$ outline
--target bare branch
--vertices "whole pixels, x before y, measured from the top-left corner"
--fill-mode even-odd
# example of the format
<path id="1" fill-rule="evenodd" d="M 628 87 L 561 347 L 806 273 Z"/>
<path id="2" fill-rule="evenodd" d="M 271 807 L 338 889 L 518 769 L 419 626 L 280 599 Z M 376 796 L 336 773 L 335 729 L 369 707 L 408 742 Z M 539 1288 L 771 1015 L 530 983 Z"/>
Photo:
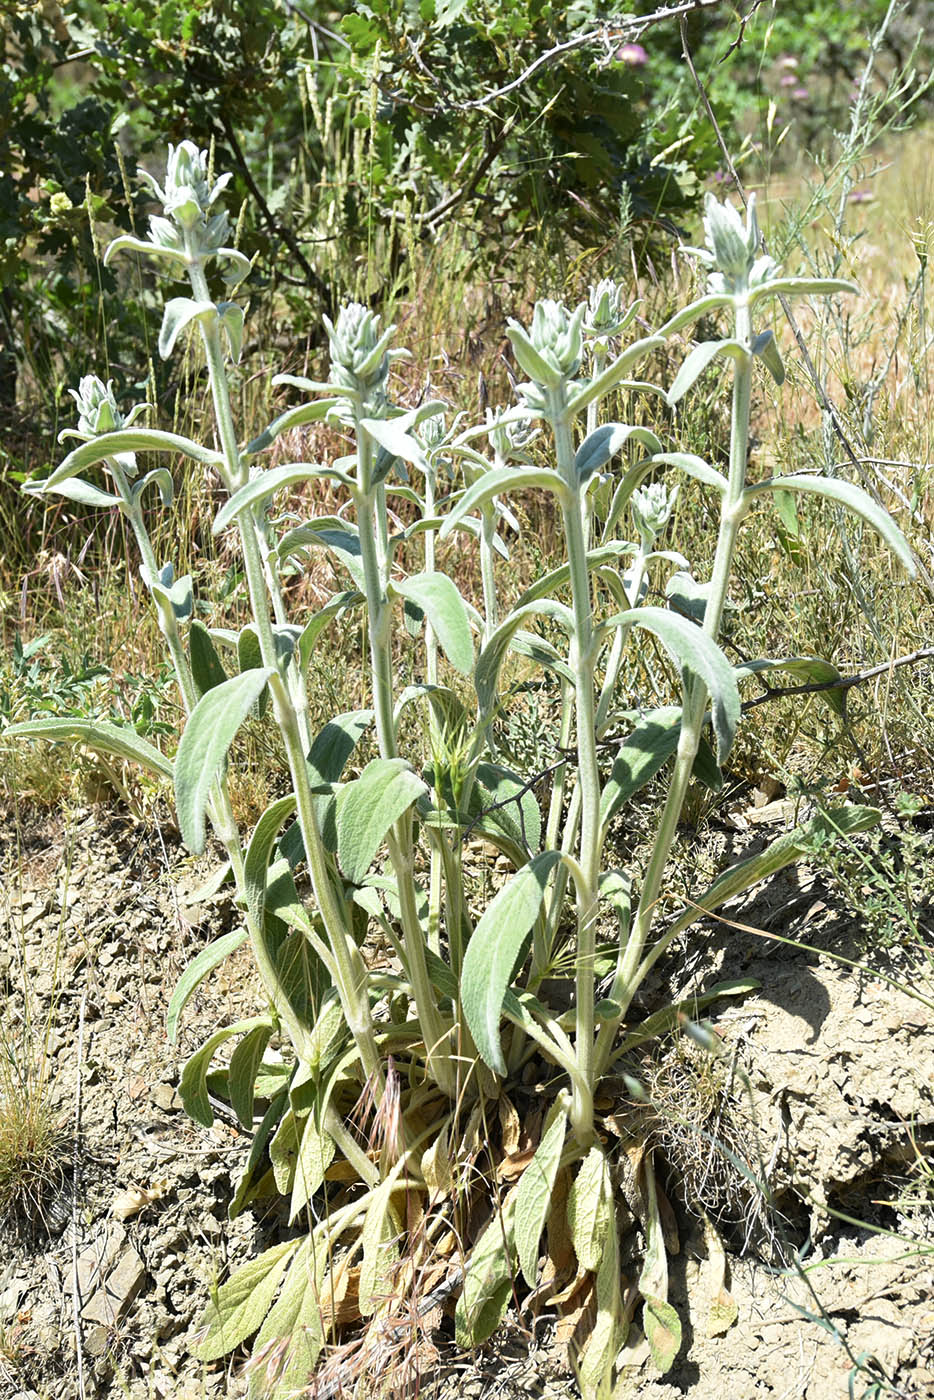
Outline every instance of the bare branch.
<path id="1" fill-rule="evenodd" d="M 638 39 L 649 28 L 659 23 L 684 16 L 698 10 L 710 8 L 722 4 L 722 0 L 685 0 L 684 3 L 663 7 L 645 17 L 626 17 L 611 25 L 607 23 L 599 28 L 574 37 L 544 52 L 510 83 L 460 105 L 461 110 L 480 108 L 507 95 L 521 87 L 541 68 L 567 53 L 591 45 L 602 44 L 608 48 L 611 43 Z"/>
<path id="2" fill-rule="evenodd" d="M 934 647 L 928 647 L 839 679 L 834 681 L 809 683 L 793 687 L 769 687 L 765 694 L 743 703 L 742 708 L 744 712 L 784 696 L 817 693 L 833 690 L 846 690 L 903 666 L 916 664 L 921 661 L 934 658 Z"/>
<path id="3" fill-rule="evenodd" d="M 222 111 L 220 118 L 222 135 L 228 144 L 242 176 L 258 206 L 271 233 L 278 236 L 287 247 L 304 274 L 306 286 L 317 293 L 326 307 L 330 301 L 330 290 L 305 257 L 291 229 L 276 218 L 255 181 L 232 124 Z"/>
<path id="4" fill-rule="evenodd" d="M 746 28 L 749 21 L 755 14 L 764 0 L 753 0 L 750 9 L 741 18 L 736 38 L 729 46 L 720 60 L 720 64 L 725 63 L 741 46 L 744 40 Z"/>

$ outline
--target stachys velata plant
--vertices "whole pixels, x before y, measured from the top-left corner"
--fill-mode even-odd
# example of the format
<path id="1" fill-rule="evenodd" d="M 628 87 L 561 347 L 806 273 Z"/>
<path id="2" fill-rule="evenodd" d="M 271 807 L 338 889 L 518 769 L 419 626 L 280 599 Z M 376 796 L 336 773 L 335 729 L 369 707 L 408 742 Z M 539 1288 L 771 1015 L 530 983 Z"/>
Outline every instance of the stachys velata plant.
<path id="1" fill-rule="evenodd" d="M 575 1360 L 584 1396 L 609 1396 L 628 1334 L 640 1326 L 662 1371 L 672 1365 L 682 1325 L 667 1296 L 667 1262 L 651 1149 L 603 1132 L 597 1092 L 620 1081 L 628 1053 L 750 984 L 724 984 L 640 1019 L 635 998 L 651 967 L 691 923 L 804 853 L 818 819 L 788 833 L 673 909 L 664 880 L 691 777 L 717 786 L 740 721 L 742 679 L 768 667 L 824 668 L 807 657 L 734 666 L 718 644 L 739 533 L 747 516 L 781 492 L 818 494 L 863 517 L 911 573 L 912 555 L 893 520 L 856 486 L 810 473 L 748 481 L 750 397 L 757 360 L 780 385 L 785 375 L 773 331 L 757 320 L 775 296 L 847 294 L 849 283 L 783 277 L 761 249 L 753 202 L 745 217 L 709 196 L 705 211 L 707 293 L 653 334 L 614 350 L 638 312 L 606 281 L 575 309 L 540 300 L 528 326 L 510 320 L 507 336 L 524 374 L 515 404 L 476 426 L 448 422 L 440 400 L 405 409 L 392 401 L 393 327 L 357 304 L 326 323 L 331 367 L 323 382 L 283 375 L 274 381 L 305 397 L 244 443 L 231 408 L 227 364 L 240 358 L 245 310 L 236 297 L 250 264 L 233 246 L 206 153 L 187 141 L 170 150 L 164 184 L 144 177 L 162 207 L 145 238 L 118 237 L 105 256 L 135 250 L 190 289 L 166 301 L 158 346 L 164 358 L 195 328 L 204 349 L 216 422 L 216 448 L 124 418 L 110 386 L 89 375 L 77 390 L 79 443 L 36 490 L 124 513 L 138 545 L 140 567 L 176 677 L 186 718 L 174 758 L 116 723 L 63 718 L 12 725 L 9 734 L 82 743 L 140 764 L 173 783 L 181 838 L 197 854 L 211 832 L 225 849 L 243 926 L 208 945 L 185 970 L 167 1011 L 171 1039 L 196 987 L 247 940 L 255 957 L 260 1005 L 255 1016 L 217 1029 L 186 1063 L 179 1089 L 190 1116 L 209 1126 L 212 1094 L 223 1093 L 253 1139 L 229 1211 L 273 1191 L 287 1198 L 291 1232 L 220 1285 L 208 1305 L 197 1355 L 210 1362 L 253 1338 L 253 1393 L 291 1395 L 310 1381 L 341 1300 L 380 1344 L 417 1294 L 457 1285 L 456 1334 L 465 1348 L 483 1342 L 496 1328 L 519 1283 L 555 1293 L 570 1281 L 542 1268 L 543 1239 L 560 1211 L 579 1280 L 592 1274 L 596 1316 Z M 171 511 L 174 479 L 168 465 L 140 469 L 139 455 L 217 474 L 225 494 L 212 528 L 237 538 L 253 616 L 239 631 L 203 625 L 194 609 L 195 581 L 155 556 L 141 502 L 152 486 Z M 600 421 L 600 406 L 618 391 L 662 394 L 633 371 L 675 333 L 718 314 L 730 322 L 726 336 L 691 348 L 665 398 L 677 405 L 712 360 L 727 360 L 732 377 L 732 430 L 727 473 L 638 425 Z M 541 808 L 529 784 L 503 763 L 493 735 L 515 677 L 540 667 L 561 694 L 561 755 Z M 548 492 L 562 525 L 566 558 L 507 607 L 496 582 L 510 495 Z M 257 706 L 282 733 L 289 787 L 248 833 L 237 825 L 228 790 L 229 749 Z M 371 701 L 312 732 L 307 691 L 330 631 L 359 613 L 365 620 Z M 683 475 L 707 489 L 720 520 L 711 578 L 694 579 L 687 559 L 663 543 Z M 637 792 L 664 777 L 653 846 L 644 869 L 619 868 L 607 860 L 608 833 Z M 314 550 L 328 550 L 347 585 L 311 616 L 292 617 L 283 577 Z M 288 430 L 322 419 L 340 427 L 354 448 L 334 462 L 267 465 L 267 454 Z M 625 658 L 650 636 L 671 658 L 676 687 L 639 711 L 622 691 Z M 636 1286 L 623 1286 L 617 1183 L 623 1158 L 633 1167 L 644 1248 Z M 316 479 L 336 484 L 348 504 L 339 516 L 273 519 L 275 495 Z M 483 599 L 475 607 L 435 561 L 454 532 L 479 559 Z M 464 875 L 466 847 L 482 837 L 510 873 L 480 908 Z M 393 641 L 404 626 L 418 635 L 424 681 L 400 687 Z M 495 1176 L 497 1151 L 514 1169 L 484 1229 L 464 1234 L 490 1190 L 476 1166 Z M 427 746 L 405 753 L 401 720 L 411 706 L 425 709 Z M 873 808 L 843 805 L 832 816 L 838 828 L 855 831 L 878 820 Z M 361 1099 L 374 1106 L 377 1129 L 366 1143 L 351 1118 Z M 539 1083 L 541 1098 L 521 1139 L 517 1107 Z M 371 966 L 365 938 L 377 930 L 393 956 Z M 361 767 L 354 754 L 366 734 L 374 755 Z M 208 280 L 219 272 L 228 299 L 215 300 Z M 674 607 L 646 602 L 665 583 Z M 404 527 L 390 505 L 408 503 Z"/>

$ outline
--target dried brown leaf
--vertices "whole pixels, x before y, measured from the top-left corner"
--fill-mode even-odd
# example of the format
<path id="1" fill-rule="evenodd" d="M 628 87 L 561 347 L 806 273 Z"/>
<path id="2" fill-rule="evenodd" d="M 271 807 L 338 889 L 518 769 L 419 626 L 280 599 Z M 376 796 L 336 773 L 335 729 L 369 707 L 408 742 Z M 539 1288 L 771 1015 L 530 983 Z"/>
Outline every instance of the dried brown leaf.
<path id="1" fill-rule="evenodd" d="M 505 1093 L 501 1093 L 497 1105 L 501 1131 L 501 1142 L 504 1153 L 509 1156 L 517 1152 L 519 1145 L 521 1130 L 521 1125 L 519 1115 L 513 1103 Z"/>
<path id="2" fill-rule="evenodd" d="M 515 1152 L 503 1159 L 497 1166 L 496 1173 L 499 1180 L 512 1183 L 517 1180 L 524 1172 L 534 1157 L 534 1149 L 526 1149 L 525 1151 Z"/>
<path id="3" fill-rule="evenodd" d="M 171 1188 L 169 1178 L 160 1178 L 150 1183 L 149 1187 L 142 1187 L 132 1183 L 126 1188 L 115 1195 L 111 1207 L 111 1215 L 118 1221 L 130 1220 L 148 1205 L 163 1198 Z"/>

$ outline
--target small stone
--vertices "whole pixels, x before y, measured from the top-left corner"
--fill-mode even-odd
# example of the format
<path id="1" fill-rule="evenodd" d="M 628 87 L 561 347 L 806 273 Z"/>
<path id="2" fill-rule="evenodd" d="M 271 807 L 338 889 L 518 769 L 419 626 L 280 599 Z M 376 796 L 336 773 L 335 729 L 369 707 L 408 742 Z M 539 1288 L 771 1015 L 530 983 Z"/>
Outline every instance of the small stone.
<path id="1" fill-rule="evenodd" d="M 80 1254 L 77 1261 L 77 1277 L 79 1296 L 86 1301 L 101 1284 L 115 1263 L 126 1239 L 126 1232 L 121 1224 L 112 1224 L 106 1231 L 99 1234 Z"/>
<path id="2" fill-rule="evenodd" d="M 98 1289 L 82 1312 L 82 1317 L 87 1321 L 98 1322 L 111 1327 L 116 1324 L 135 1299 L 146 1277 L 146 1269 L 135 1249 L 129 1247 L 122 1254 L 103 1285 Z"/>
<path id="3" fill-rule="evenodd" d="M 83 1338 L 83 1345 L 85 1353 L 90 1357 L 95 1359 L 104 1355 L 110 1343 L 110 1332 L 108 1328 L 100 1324 L 95 1324 L 86 1331 Z"/>
<path id="4" fill-rule="evenodd" d="M 169 1084 L 161 1083 L 154 1086 L 151 1095 L 152 1102 L 159 1108 L 166 1112 L 174 1112 L 181 1108 L 181 1102 L 173 1086 Z"/>

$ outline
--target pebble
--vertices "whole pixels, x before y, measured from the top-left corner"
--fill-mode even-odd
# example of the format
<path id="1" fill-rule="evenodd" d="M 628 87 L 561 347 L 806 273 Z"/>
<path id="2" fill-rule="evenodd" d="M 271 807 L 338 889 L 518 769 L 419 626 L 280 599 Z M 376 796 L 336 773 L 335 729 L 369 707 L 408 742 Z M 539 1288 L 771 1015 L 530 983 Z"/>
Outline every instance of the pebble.
<path id="1" fill-rule="evenodd" d="M 87 1356 L 96 1359 L 102 1357 L 108 1349 L 111 1339 L 111 1334 L 108 1328 L 100 1324 L 95 1324 L 86 1330 L 83 1337 L 83 1347 Z"/>
<path id="2" fill-rule="evenodd" d="M 150 1097 L 155 1106 L 166 1112 L 177 1112 L 182 1106 L 181 1101 L 173 1085 L 164 1083 L 160 1083 L 154 1086 Z"/>
<path id="3" fill-rule="evenodd" d="M 112 1327 L 120 1320 L 135 1299 L 146 1278 L 146 1269 L 136 1250 L 130 1245 L 120 1256 L 115 1266 L 94 1294 L 89 1302 L 82 1310 L 82 1319 Z"/>

